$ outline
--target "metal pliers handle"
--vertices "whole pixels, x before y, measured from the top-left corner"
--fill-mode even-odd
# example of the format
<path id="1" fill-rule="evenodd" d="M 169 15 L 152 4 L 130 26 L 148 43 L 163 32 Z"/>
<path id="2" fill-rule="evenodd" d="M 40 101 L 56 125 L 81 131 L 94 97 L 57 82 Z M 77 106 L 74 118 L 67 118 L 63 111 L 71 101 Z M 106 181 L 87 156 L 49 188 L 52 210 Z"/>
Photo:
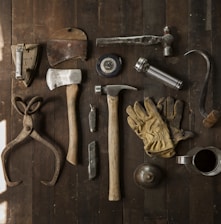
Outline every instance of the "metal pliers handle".
<path id="1" fill-rule="evenodd" d="M 22 181 L 11 181 L 8 174 L 6 167 L 6 165 L 8 161 L 9 152 L 18 144 L 19 144 L 23 141 L 29 136 L 38 141 L 44 145 L 52 151 L 55 157 L 55 169 L 54 174 L 51 180 L 49 181 L 41 181 L 41 183 L 46 185 L 49 186 L 54 186 L 59 176 L 60 170 L 61 169 L 62 157 L 60 150 L 59 150 L 51 143 L 47 140 L 40 136 L 34 128 L 34 124 L 32 116 L 40 107 L 42 103 L 42 98 L 37 96 L 31 99 L 27 105 L 24 103 L 20 97 L 14 97 L 12 101 L 12 103 L 16 110 L 19 114 L 23 115 L 23 128 L 16 138 L 7 144 L 7 145 L 2 152 L 1 156 L 2 160 L 4 176 L 6 181 L 6 184 L 11 187 L 19 185 Z"/>

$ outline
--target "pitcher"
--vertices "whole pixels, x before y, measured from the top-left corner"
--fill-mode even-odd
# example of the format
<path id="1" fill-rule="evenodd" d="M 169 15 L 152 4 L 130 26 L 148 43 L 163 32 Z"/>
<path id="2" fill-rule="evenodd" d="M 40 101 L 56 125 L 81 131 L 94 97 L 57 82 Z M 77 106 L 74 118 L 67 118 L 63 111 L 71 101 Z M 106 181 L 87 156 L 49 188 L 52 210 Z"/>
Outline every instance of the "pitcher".
<path id="1" fill-rule="evenodd" d="M 187 168 L 201 174 L 205 176 L 214 176 L 220 173 L 221 171 L 221 150 L 217 148 L 212 146 L 207 146 L 209 147 L 196 147 L 190 150 L 187 154 L 187 155 L 180 156 L 176 156 L 176 163 L 186 165 Z"/>

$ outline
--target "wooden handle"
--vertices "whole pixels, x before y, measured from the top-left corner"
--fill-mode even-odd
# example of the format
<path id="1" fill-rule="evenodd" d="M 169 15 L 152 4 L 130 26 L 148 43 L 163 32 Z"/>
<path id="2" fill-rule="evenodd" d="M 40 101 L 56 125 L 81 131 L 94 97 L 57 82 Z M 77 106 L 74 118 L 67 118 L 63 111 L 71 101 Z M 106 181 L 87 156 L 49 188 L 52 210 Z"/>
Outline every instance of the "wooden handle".
<path id="1" fill-rule="evenodd" d="M 213 127 L 218 121 L 220 119 L 221 115 L 220 111 L 214 110 L 212 110 L 203 121 L 203 123 L 204 127 L 209 128 Z"/>
<path id="2" fill-rule="evenodd" d="M 109 96 L 108 94 L 107 99 L 109 113 L 108 128 L 108 146 L 109 166 L 109 201 L 117 201 L 121 199 L 120 190 L 119 169 L 119 138 L 118 117 L 118 96 Z"/>
<path id="3" fill-rule="evenodd" d="M 69 145 L 66 160 L 72 164 L 75 165 L 77 164 L 77 160 L 78 144 L 78 133 L 77 128 L 76 109 L 76 101 L 78 90 L 78 85 L 74 84 L 73 84 L 66 87 L 67 104 L 68 114 L 69 133 Z"/>

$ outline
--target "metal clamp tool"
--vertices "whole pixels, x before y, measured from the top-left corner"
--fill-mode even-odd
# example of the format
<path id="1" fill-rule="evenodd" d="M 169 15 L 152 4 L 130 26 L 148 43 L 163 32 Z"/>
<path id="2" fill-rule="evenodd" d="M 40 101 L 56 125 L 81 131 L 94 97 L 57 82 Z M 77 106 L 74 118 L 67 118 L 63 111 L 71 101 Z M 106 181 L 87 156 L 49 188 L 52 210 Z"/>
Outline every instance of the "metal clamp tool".
<path id="1" fill-rule="evenodd" d="M 1 155 L 4 175 L 7 185 L 11 187 L 19 185 L 22 181 L 10 181 L 8 173 L 6 169 L 6 165 L 8 161 L 9 152 L 17 145 L 25 140 L 29 136 L 36 140 L 44 145 L 52 151 L 55 157 L 55 171 L 53 176 L 51 180 L 49 181 L 41 181 L 41 183 L 48 186 L 52 186 L 55 185 L 59 175 L 61 166 L 62 158 L 60 151 L 56 149 L 54 145 L 39 135 L 39 133 L 35 130 L 34 126 L 34 122 L 33 115 L 40 107 L 42 102 L 42 98 L 37 96 L 31 99 L 27 105 L 24 103 L 20 97 L 14 97 L 12 103 L 16 110 L 19 114 L 23 115 L 23 128 L 17 137 L 13 140 L 7 144 L 7 145 L 4 149 Z"/>

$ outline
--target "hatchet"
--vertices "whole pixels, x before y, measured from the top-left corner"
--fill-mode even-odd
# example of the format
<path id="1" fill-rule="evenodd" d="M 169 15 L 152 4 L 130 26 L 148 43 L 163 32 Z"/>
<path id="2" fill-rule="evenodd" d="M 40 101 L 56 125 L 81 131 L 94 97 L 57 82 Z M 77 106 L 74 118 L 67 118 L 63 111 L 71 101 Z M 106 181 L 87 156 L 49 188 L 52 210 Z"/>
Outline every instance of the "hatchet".
<path id="1" fill-rule="evenodd" d="M 76 101 L 78 90 L 78 84 L 80 84 L 82 80 L 82 73 L 80 69 L 57 69 L 49 68 L 46 75 L 46 82 L 50 90 L 52 90 L 58 87 L 62 86 L 66 86 L 67 107 L 68 113 L 69 135 L 69 144 L 68 148 L 67 157 L 66 156 L 67 161 L 74 165 L 78 164 L 77 163 L 78 135 L 77 127 L 76 110 Z"/>

